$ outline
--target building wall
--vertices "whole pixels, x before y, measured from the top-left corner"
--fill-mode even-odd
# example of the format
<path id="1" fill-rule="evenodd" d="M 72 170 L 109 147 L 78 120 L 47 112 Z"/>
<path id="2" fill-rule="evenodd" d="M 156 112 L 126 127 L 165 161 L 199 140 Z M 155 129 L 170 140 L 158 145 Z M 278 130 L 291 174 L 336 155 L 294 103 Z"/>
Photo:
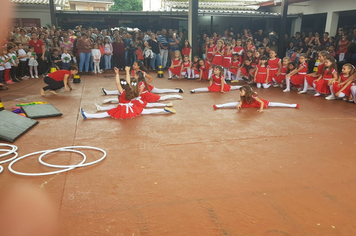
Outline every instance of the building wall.
<path id="1" fill-rule="evenodd" d="M 161 7 L 162 1 L 160 0 L 143 0 L 143 11 L 156 11 L 160 9 Z"/>
<path id="2" fill-rule="evenodd" d="M 50 12 L 49 5 L 38 5 L 25 4 L 21 5 L 17 5 L 15 8 L 14 17 L 12 18 L 26 18 L 30 19 L 39 18 L 41 26 L 46 26 L 46 24 L 50 24 L 51 22 Z"/>
<path id="3" fill-rule="evenodd" d="M 71 10 L 88 11 L 100 11 L 95 8 L 101 8 L 106 10 L 104 11 L 108 11 L 109 9 L 109 5 L 111 4 L 101 3 L 84 3 L 70 2 Z M 74 7 L 74 9 L 71 8 Z"/>
<path id="4" fill-rule="evenodd" d="M 354 0 L 311 0 L 313 1 L 299 2 L 301 3 L 290 4 L 288 7 L 288 13 L 297 14 L 305 14 L 303 15 L 317 14 L 331 12 L 336 12 L 345 11 L 356 10 L 356 1 Z M 280 13 L 281 11 L 281 6 L 274 6 L 276 7 L 271 7 L 267 9 L 272 12 L 276 12 Z"/>

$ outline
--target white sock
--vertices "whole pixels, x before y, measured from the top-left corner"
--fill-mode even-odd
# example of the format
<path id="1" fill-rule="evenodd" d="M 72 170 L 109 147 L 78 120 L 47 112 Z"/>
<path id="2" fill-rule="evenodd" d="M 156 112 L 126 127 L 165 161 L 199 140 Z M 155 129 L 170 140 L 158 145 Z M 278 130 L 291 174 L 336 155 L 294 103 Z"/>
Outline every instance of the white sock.
<path id="1" fill-rule="evenodd" d="M 289 104 L 283 103 L 273 102 L 269 102 L 268 108 L 269 107 L 288 107 L 293 108 L 297 107 L 297 104 Z"/>
<path id="2" fill-rule="evenodd" d="M 196 92 L 209 92 L 209 89 L 207 88 L 198 88 L 196 89 L 192 89 Z"/>
<path id="3" fill-rule="evenodd" d="M 240 80 L 240 78 L 241 70 L 238 70 L 236 76 L 236 80 Z"/>
<path id="4" fill-rule="evenodd" d="M 241 88 L 243 86 L 231 86 L 230 90 L 237 90 Z"/>
<path id="5" fill-rule="evenodd" d="M 195 70 L 191 69 L 191 78 L 194 78 L 195 72 Z"/>
<path id="6" fill-rule="evenodd" d="M 228 69 L 226 68 L 224 68 L 224 78 L 227 78 L 226 75 L 228 73 Z M 230 79 L 229 78 L 229 80 L 230 80 Z"/>
<path id="7" fill-rule="evenodd" d="M 261 83 L 256 83 L 256 87 L 259 88 L 261 88 Z"/>
<path id="8" fill-rule="evenodd" d="M 335 97 L 335 95 L 333 91 L 333 84 L 329 86 L 331 94 L 331 95 Z"/>
<path id="9" fill-rule="evenodd" d="M 84 111 L 84 115 L 88 118 L 101 118 L 112 117 L 106 112 L 93 114 L 89 114 L 85 112 Z"/>
<path id="10" fill-rule="evenodd" d="M 308 89 L 309 84 L 308 83 L 307 79 L 305 77 L 304 81 L 303 90 L 300 92 L 305 93 L 306 93 Z"/>
<path id="11" fill-rule="evenodd" d="M 142 115 L 149 114 L 169 114 L 171 113 L 167 112 L 163 109 L 143 109 L 142 113 L 141 113 Z"/>
<path id="12" fill-rule="evenodd" d="M 150 91 L 153 93 L 159 94 L 166 93 L 179 93 L 179 89 L 159 89 L 155 87 Z"/>
<path id="13" fill-rule="evenodd" d="M 238 102 L 230 102 L 232 103 L 228 103 L 217 105 L 215 106 L 218 108 L 236 108 L 236 106 L 240 103 Z"/>
<path id="14" fill-rule="evenodd" d="M 148 108 L 159 107 L 166 107 L 167 105 L 168 104 L 158 103 L 147 103 L 146 107 Z"/>
<path id="15" fill-rule="evenodd" d="M 263 88 L 267 89 L 268 88 L 272 85 L 271 84 L 265 83 L 262 84 Z"/>
<path id="16" fill-rule="evenodd" d="M 188 78 L 191 78 L 191 69 L 189 68 L 187 68 L 187 73 L 186 71 Z"/>
<path id="17" fill-rule="evenodd" d="M 169 74 L 169 78 L 172 78 L 173 75 L 171 71 L 169 70 L 168 69 Z"/>
<path id="18" fill-rule="evenodd" d="M 161 101 L 169 99 L 182 99 L 182 96 L 178 95 L 164 95 L 163 97 L 162 95 L 158 101 Z"/>
<path id="19" fill-rule="evenodd" d="M 210 69 L 209 71 L 208 78 L 211 78 L 212 76 L 213 69 Z"/>
<path id="20" fill-rule="evenodd" d="M 105 104 L 106 103 L 119 103 L 119 99 L 117 98 L 109 98 L 111 99 L 106 99 L 101 102 Z"/>
<path id="21" fill-rule="evenodd" d="M 290 77 L 286 77 L 285 79 L 286 83 L 286 90 L 290 90 Z"/>
<path id="22" fill-rule="evenodd" d="M 116 106 L 115 105 L 107 106 L 100 106 L 96 104 L 94 105 L 98 108 L 96 109 L 102 111 L 107 111 L 111 109 L 116 108 Z"/>
<path id="23" fill-rule="evenodd" d="M 110 91 L 104 89 L 104 91 L 105 91 L 107 95 L 119 95 L 120 94 L 118 90 L 114 90 Z"/>
<path id="24" fill-rule="evenodd" d="M 228 80 L 231 80 L 232 74 L 232 72 L 228 71 Z"/>
<path id="25" fill-rule="evenodd" d="M 342 92 L 341 93 L 340 91 L 339 98 L 343 98 L 347 95 L 345 94 Z"/>

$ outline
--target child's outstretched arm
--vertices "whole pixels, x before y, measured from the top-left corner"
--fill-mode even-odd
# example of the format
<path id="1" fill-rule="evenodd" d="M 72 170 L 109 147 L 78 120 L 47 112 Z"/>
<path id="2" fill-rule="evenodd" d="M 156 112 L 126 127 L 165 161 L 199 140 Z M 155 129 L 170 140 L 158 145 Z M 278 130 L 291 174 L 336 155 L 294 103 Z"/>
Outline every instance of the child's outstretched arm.
<path id="1" fill-rule="evenodd" d="M 260 98 L 256 97 L 255 100 L 260 103 L 260 109 L 256 111 L 259 112 L 263 112 L 264 104 L 264 103 Z"/>
<path id="2" fill-rule="evenodd" d="M 145 74 L 145 78 L 149 78 L 148 79 L 147 83 L 150 84 L 153 80 L 153 78 L 151 76 L 146 73 Z"/>
<path id="3" fill-rule="evenodd" d="M 265 82 L 266 83 L 268 83 L 269 76 L 269 72 L 270 70 L 268 66 L 267 69 L 267 76 Z"/>
<path id="4" fill-rule="evenodd" d="M 116 82 L 117 88 L 120 94 L 123 92 L 123 89 L 121 85 L 119 73 L 119 69 L 115 67 L 114 66 L 114 70 L 116 74 Z"/>
<path id="5" fill-rule="evenodd" d="M 239 110 L 242 106 L 242 99 L 240 97 L 240 100 L 236 108 Z"/>
<path id="6" fill-rule="evenodd" d="M 128 66 L 125 67 L 126 74 L 126 78 L 125 78 L 128 84 L 130 85 L 131 79 L 130 71 L 130 67 Z"/>

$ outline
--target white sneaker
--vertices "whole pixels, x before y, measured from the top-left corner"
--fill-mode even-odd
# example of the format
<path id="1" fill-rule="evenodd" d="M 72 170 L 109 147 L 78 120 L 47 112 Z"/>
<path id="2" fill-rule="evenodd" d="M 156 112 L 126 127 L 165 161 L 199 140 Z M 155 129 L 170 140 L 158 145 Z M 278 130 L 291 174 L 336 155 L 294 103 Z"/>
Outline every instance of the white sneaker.
<path id="1" fill-rule="evenodd" d="M 168 102 L 170 103 L 166 104 L 166 107 L 173 107 L 173 103 L 172 102 Z"/>
<path id="2" fill-rule="evenodd" d="M 335 96 L 334 95 L 330 95 L 324 98 L 327 100 L 335 100 Z"/>
<path id="3" fill-rule="evenodd" d="M 279 87 L 279 85 L 277 84 L 273 84 L 273 87 Z"/>
<path id="4" fill-rule="evenodd" d="M 290 89 L 284 89 L 283 92 L 290 92 Z"/>
<path id="5" fill-rule="evenodd" d="M 34 78 L 34 76 L 31 76 L 31 78 Z"/>
<path id="6" fill-rule="evenodd" d="M 38 78 L 37 74 L 35 77 L 36 78 Z"/>
<path id="7" fill-rule="evenodd" d="M 99 105 L 95 103 L 95 104 L 97 111 L 101 111 L 101 109 Z"/>
<path id="8" fill-rule="evenodd" d="M 343 98 L 344 102 L 345 101 L 349 99 L 346 97 Z"/>

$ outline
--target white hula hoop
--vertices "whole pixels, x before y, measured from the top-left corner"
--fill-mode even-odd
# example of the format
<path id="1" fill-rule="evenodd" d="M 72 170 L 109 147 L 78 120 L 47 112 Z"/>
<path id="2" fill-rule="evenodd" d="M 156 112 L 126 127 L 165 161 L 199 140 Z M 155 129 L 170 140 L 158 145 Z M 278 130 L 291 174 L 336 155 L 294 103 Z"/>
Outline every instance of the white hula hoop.
<path id="1" fill-rule="evenodd" d="M 1 174 L 4 168 L 0 165 L 0 172 Z"/>
<path id="2" fill-rule="evenodd" d="M 76 167 L 71 167 L 64 169 L 56 171 L 39 173 L 29 173 L 16 171 L 12 169 L 12 165 L 21 160 L 30 156 L 42 153 L 46 153 L 54 150 L 43 150 L 45 151 L 32 152 L 34 153 L 27 154 L 14 160 L 10 163 L 8 167 L 9 171 L 15 174 L 25 176 L 42 176 L 56 174 L 68 171 L 73 169 Z M 81 163 L 81 164 L 85 162 L 86 158 L 85 154 L 79 151 L 69 149 L 59 148 L 58 149 L 54 149 L 56 150 L 73 152 L 81 154 L 83 156 L 83 160 Z"/>
<path id="3" fill-rule="evenodd" d="M 0 161 L 0 169 L 0 173 L 2 173 L 4 168 L 1 165 L 2 164 L 9 162 L 17 158 L 18 157 L 18 153 L 16 152 L 18 148 L 17 146 L 9 144 L 1 143 L 0 142 L 0 146 L 10 147 L 12 148 L 11 150 L 5 149 L 0 149 L 1 153 L 3 150 L 5 153 L 0 154 L 0 158 L 4 157 L 8 155 L 14 154 L 14 156 L 13 157 L 6 160 Z"/>
<path id="4" fill-rule="evenodd" d="M 107 155 L 105 151 L 102 149 L 96 147 L 86 146 L 67 146 L 69 147 L 64 147 L 56 149 L 50 150 L 49 150 L 41 155 L 39 157 L 38 161 L 42 164 L 49 167 L 58 168 L 76 168 L 88 166 L 95 164 L 105 159 L 106 155 Z M 44 156 L 53 152 L 59 151 L 64 149 L 69 150 L 74 148 L 87 149 L 92 149 L 100 151 L 104 154 L 103 155 L 100 159 L 90 162 L 83 164 L 83 162 L 75 165 L 58 165 L 50 164 L 42 160 Z"/>

